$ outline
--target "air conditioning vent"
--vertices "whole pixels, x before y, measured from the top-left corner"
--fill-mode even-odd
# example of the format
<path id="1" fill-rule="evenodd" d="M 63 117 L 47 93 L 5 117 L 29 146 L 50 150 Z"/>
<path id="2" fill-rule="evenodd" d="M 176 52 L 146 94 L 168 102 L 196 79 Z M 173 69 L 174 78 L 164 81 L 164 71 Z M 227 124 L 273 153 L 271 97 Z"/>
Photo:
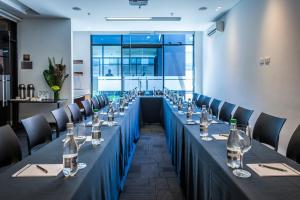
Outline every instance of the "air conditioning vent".
<path id="1" fill-rule="evenodd" d="M 224 23 L 225 25 L 224 21 L 218 21 L 220 22 L 216 22 L 208 29 L 207 34 L 208 36 L 212 36 L 213 35 L 217 32 L 224 32 Z"/>
<path id="2" fill-rule="evenodd" d="M 133 6 L 138 6 L 140 9 L 143 5 L 144 6 L 148 5 L 148 0 L 129 0 L 129 4 Z"/>

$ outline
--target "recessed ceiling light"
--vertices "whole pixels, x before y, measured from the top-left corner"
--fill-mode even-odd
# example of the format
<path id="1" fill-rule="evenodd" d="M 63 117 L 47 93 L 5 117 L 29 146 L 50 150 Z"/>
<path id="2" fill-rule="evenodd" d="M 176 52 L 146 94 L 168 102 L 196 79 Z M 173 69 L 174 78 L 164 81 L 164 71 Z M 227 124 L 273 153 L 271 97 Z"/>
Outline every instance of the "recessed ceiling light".
<path id="1" fill-rule="evenodd" d="M 222 9 L 222 6 L 218 6 L 216 9 L 216 11 L 218 11 Z"/>
<path id="2" fill-rule="evenodd" d="M 78 11 L 80 11 L 83 10 L 79 7 L 72 7 L 73 10 Z"/>
<path id="3" fill-rule="evenodd" d="M 204 11 L 208 9 L 207 7 L 201 7 L 197 10 L 202 11 Z"/>

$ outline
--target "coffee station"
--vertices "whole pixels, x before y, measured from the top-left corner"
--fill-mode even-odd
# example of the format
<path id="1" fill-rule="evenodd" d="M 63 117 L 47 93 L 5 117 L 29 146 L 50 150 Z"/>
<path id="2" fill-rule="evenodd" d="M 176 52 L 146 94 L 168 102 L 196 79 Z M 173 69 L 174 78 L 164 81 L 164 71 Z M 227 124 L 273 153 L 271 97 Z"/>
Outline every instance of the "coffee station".
<path id="1" fill-rule="evenodd" d="M 18 96 L 15 98 L 8 101 L 10 103 L 11 107 L 15 108 L 17 107 L 19 111 L 19 108 L 20 104 L 56 104 L 56 107 L 59 108 L 68 100 L 65 99 L 60 99 L 58 100 L 50 99 L 50 93 L 47 91 L 39 91 L 36 95 L 35 88 L 33 84 L 26 84 L 28 85 L 23 84 L 19 84 L 18 87 Z M 18 116 L 14 116 L 15 120 L 11 119 L 11 123 L 14 125 L 18 125 L 19 120 Z M 15 113 L 15 115 L 18 115 L 18 113 Z"/>

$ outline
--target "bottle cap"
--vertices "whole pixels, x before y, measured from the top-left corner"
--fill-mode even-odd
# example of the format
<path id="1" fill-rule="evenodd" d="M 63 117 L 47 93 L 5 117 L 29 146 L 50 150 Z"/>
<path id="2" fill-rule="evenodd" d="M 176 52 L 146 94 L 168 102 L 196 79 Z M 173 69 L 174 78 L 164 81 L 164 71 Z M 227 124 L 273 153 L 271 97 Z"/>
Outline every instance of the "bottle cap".
<path id="1" fill-rule="evenodd" d="M 235 125 L 237 124 L 237 120 L 233 118 L 230 120 L 230 124 Z"/>

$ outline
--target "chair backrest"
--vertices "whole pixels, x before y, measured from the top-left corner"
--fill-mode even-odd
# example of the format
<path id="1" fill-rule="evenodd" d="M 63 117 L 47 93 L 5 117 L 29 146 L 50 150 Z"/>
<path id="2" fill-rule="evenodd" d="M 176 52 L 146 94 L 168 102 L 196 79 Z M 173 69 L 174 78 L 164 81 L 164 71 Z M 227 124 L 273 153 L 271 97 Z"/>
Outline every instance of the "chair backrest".
<path id="1" fill-rule="evenodd" d="M 107 106 L 109 104 L 109 100 L 107 94 L 103 94 L 102 96 L 105 102 L 105 106 Z"/>
<path id="2" fill-rule="evenodd" d="M 235 105 L 227 102 L 225 102 L 222 106 L 221 111 L 220 109 L 219 119 L 223 121 L 229 122 L 231 118 L 232 114 L 231 114 L 233 110 L 235 107 Z"/>
<path id="3" fill-rule="evenodd" d="M 20 146 L 19 141 L 16 135 L 12 129 L 9 125 L 7 125 L 0 127 L 0 167 L 3 167 L 19 161 L 22 159 L 22 155 Z"/>
<path id="4" fill-rule="evenodd" d="M 82 104 L 84 109 L 84 113 L 85 117 L 87 117 L 93 115 L 93 112 L 92 107 L 89 101 L 87 100 L 81 101 Z"/>
<path id="5" fill-rule="evenodd" d="M 199 108 L 201 108 L 203 102 L 205 97 L 204 95 L 199 95 L 199 96 L 196 102 L 196 106 Z"/>
<path id="6" fill-rule="evenodd" d="M 28 152 L 30 156 L 31 153 L 31 149 L 36 146 L 38 145 L 52 140 L 52 133 L 51 128 L 49 124 L 45 118 L 41 115 L 35 115 L 35 116 L 21 120 L 23 126 L 24 126 L 26 134 L 27 134 L 28 148 Z"/>
<path id="7" fill-rule="evenodd" d="M 203 104 L 201 105 L 206 105 L 206 108 L 209 108 L 211 99 L 211 97 L 205 96 L 204 101 L 203 99 Z"/>
<path id="8" fill-rule="evenodd" d="M 74 123 L 78 123 L 82 121 L 83 120 L 82 117 L 80 109 L 78 105 L 74 103 L 73 103 L 71 104 L 70 104 L 67 106 L 71 114 L 71 121 Z"/>
<path id="9" fill-rule="evenodd" d="M 97 97 L 95 96 L 91 98 L 91 101 L 93 109 L 97 109 L 100 110 L 101 108 L 100 104 Z"/>
<path id="10" fill-rule="evenodd" d="M 199 96 L 199 94 L 195 93 L 193 93 L 192 101 L 195 101 L 196 102 Z"/>
<path id="11" fill-rule="evenodd" d="M 104 108 L 106 106 L 106 102 L 104 96 L 100 95 L 95 96 L 97 97 L 100 107 L 100 108 Z"/>
<path id="12" fill-rule="evenodd" d="M 286 156 L 291 159 L 297 162 L 298 163 L 300 163 L 300 147 L 300 124 L 294 132 L 291 138 L 287 148 Z"/>
<path id="13" fill-rule="evenodd" d="M 253 131 L 253 138 L 263 143 L 270 145 L 276 149 L 277 151 L 280 132 L 286 120 L 285 118 L 279 118 L 265 113 L 261 113 L 256 122 Z"/>
<path id="14" fill-rule="evenodd" d="M 65 108 L 61 108 L 51 111 L 51 113 L 53 116 L 56 122 L 56 137 L 59 137 L 60 133 L 61 132 L 66 131 L 67 128 L 66 125 L 69 121 L 69 119 L 64 109 Z"/>
<path id="15" fill-rule="evenodd" d="M 254 111 L 252 110 L 247 109 L 239 106 L 235 112 L 233 118 L 235 118 L 237 121 L 237 125 L 240 126 L 248 126 L 249 124 L 249 120 Z"/>
<path id="16" fill-rule="evenodd" d="M 212 114 L 217 117 L 218 117 L 219 111 L 219 107 L 221 103 L 221 100 L 215 99 L 213 99 L 212 103 L 210 105 L 210 109 L 212 110 Z"/>

